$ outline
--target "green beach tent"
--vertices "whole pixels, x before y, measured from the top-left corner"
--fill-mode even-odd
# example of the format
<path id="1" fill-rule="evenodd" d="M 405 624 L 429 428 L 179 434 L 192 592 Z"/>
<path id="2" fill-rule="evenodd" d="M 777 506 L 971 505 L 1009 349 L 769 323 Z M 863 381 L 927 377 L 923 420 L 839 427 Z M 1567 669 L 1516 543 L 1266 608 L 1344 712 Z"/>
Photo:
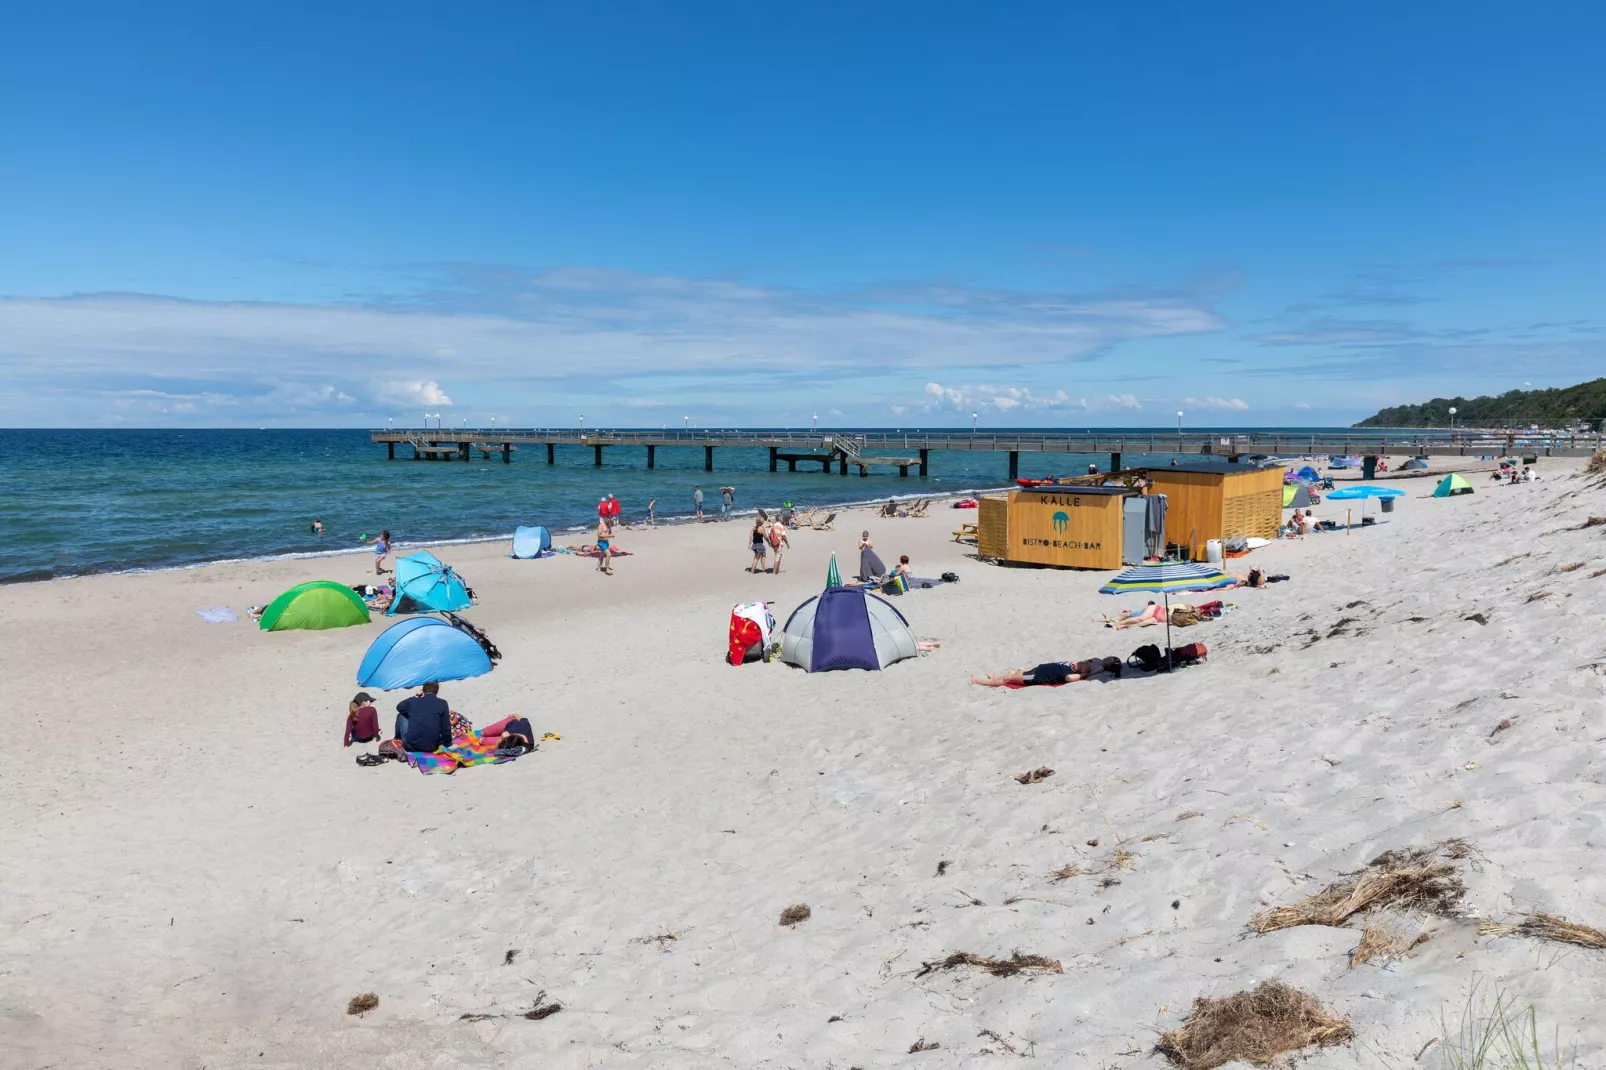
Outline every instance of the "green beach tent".
<path id="1" fill-rule="evenodd" d="M 1441 498 L 1458 495 L 1474 493 L 1474 487 L 1461 475 L 1453 473 L 1446 476 L 1438 485 L 1432 496 Z"/>
<path id="2" fill-rule="evenodd" d="M 354 590 L 347 586 L 329 581 L 313 581 L 295 586 L 281 594 L 265 608 L 259 622 L 261 630 L 322 630 L 367 623 L 370 619 L 368 608 Z"/>

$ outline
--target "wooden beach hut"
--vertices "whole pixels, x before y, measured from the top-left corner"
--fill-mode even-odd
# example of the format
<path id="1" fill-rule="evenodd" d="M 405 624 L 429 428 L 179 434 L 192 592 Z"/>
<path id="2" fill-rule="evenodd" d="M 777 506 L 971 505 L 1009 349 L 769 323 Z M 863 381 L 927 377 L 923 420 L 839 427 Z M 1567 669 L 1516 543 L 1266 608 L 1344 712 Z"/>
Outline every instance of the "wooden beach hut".
<path id="1" fill-rule="evenodd" d="M 1088 569 L 1119 569 L 1125 562 L 1141 560 L 1143 548 L 1143 499 L 1125 487 L 1061 486 L 1012 491 L 1006 496 L 983 496 L 978 507 L 978 555 L 1006 561 Z"/>
<path id="2" fill-rule="evenodd" d="M 1166 542 L 1187 548 L 1192 559 L 1201 560 L 1205 557 L 1207 541 L 1239 537 L 1275 538 L 1282 519 L 1283 475 L 1282 467 L 1258 468 L 1222 463 L 1153 468 L 1146 473 L 1151 483 L 1148 493 L 1167 495 Z"/>

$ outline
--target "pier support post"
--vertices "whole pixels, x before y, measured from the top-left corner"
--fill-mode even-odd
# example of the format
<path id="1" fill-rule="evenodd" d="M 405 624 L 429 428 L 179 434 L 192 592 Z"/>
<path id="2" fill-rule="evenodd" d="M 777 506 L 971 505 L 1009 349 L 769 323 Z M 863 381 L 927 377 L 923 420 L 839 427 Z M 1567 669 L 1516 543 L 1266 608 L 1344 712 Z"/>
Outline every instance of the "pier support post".
<path id="1" fill-rule="evenodd" d="M 1012 481 L 1018 479 L 1019 457 L 1019 451 L 1009 451 L 1008 472 L 1008 478 Z"/>
<path id="2" fill-rule="evenodd" d="M 899 478 L 907 478 L 909 471 L 909 465 L 905 464 L 902 464 L 898 466 L 899 468 Z"/>
<path id="3" fill-rule="evenodd" d="M 546 443 L 547 459 L 549 466 L 555 464 L 555 444 L 550 442 Z"/>
<path id="4" fill-rule="evenodd" d="M 846 455 L 844 454 L 840 456 L 839 467 L 839 475 L 844 476 L 848 475 L 848 461 Z"/>
<path id="5" fill-rule="evenodd" d="M 387 443 L 388 451 L 388 459 L 393 461 L 395 458 L 395 442 L 393 441 Z"/>
<path id="6" fill-rule="evenodd" d="M 705 446 L 705 471 L 712 473 L 713 469 L 714 447 L 710 445 Z"/>
<path id="7" fill-rule="evenodd" d="M 655 468 L 655 457 L 656 445 L 646 445 L 647 457 L 647 468 L 650 470 Z"/>
<path id="8" fill-rule="evenodd" d="M 788 471 L 791 472 L 795 472 L 796 470 L 797 459 L 794 457 L 787 457 Z"/>
<path id="9" fill-rule="evenodd" d="M 778 447 L 771 446 L 769 449 L 769 469 L 772 473 L 778 471 Z"/>
<path id="10" fill-rule="evenodd" d="M 466 462 L 471 460 L 471 450 L 469 442 L 458 442 L 458 450 L 459 460 Z"/>
<path id="11" fill-rule="evenodd" d="M 599 444 L 594 446 L 594 467 L 601 467 L 603 463 L 603 446 Z"/>
<path id="12" fill-rule="evenodd" d="M 1111 461 L 1109 470 L 1111 474 L 1120 473 L 1122 464 L 1122 452 L 1115 451 L 1110 454 Z"/>
<path id="13" fill-rule="evenodd" d="M 833 459 L 828 455 L 823 461 L 822 470 L 824 474 L 830 474 Z"/>
<path id="14" fill-rule="evenodd" d="M 511 443 L 505 442 L 502 445 L 502 459 L 504 464 L 511 464 L 512 447 Z"/>
<path id="15" fill-rule="evenodd" d="M 928 477 L 929 471 L 929 449 L 922 447 L 919 451 L 919 476 L 923 479 Z"/>
<path id="16" fill-rule="evenodd" d="M 418 461 L 421 457 L 418 445 L 414 442 L 413 447 L 413 460 Z"/>

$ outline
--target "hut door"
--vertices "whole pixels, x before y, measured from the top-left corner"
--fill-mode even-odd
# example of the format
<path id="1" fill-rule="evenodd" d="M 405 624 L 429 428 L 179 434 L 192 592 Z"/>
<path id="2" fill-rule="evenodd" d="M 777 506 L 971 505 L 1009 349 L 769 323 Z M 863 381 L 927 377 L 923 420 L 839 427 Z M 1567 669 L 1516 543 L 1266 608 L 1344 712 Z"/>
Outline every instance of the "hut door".
<path id="1" fill-rule="evenodd" d="M 1145 524 L 1147 512 L 1147 500 L 1139 496 L 1125 498 L 1123 504 L 1121 551 L 1123 564 L 1141 563 L 1144 559 L 1146 551 L 1146 537 Z"/>

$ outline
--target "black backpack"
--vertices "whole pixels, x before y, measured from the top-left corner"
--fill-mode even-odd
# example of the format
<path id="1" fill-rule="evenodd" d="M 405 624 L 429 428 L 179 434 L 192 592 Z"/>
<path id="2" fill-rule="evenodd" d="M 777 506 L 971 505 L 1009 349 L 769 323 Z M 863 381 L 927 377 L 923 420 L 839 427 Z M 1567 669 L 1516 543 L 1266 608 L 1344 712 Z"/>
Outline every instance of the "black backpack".
<path id="1" fill-rule="evenodd" d="M 1164 658 L 1158 646 L 1153 644 L 1149 644 L 1137 648 L 1128 658 L 1127 665 L 1149 672 L 1158 672 L 1164 663 Z"/>
<path id="2" fill-rule="evenodd" d="M 950 572 L 945 572 L 940 576 L 944 583 L 955 583 L 959 582 L 959 577 L 956 573 Z"/>

